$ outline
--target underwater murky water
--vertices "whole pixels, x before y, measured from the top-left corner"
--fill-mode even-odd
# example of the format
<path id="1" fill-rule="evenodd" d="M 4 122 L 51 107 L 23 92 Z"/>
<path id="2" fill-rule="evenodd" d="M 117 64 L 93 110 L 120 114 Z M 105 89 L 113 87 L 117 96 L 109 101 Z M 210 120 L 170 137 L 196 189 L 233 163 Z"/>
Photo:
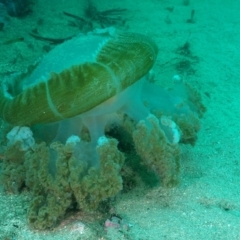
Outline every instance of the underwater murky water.
<path id="1" fill-rule="evenodd" d="M 239 67 L 240 33 L 239 0 L 232 2 L 206 0 L 199 2 L 188 0 L 144 1 L 90 1 L 0 0 L 0 78 L 2 85 L 0 100 L 1 132 L 0 164 L 1 184 L 0 207 L 0 239 L 132 239 L 136 240 L 145 239 L 240 239 L 240 198 L 239 125 Z"/>

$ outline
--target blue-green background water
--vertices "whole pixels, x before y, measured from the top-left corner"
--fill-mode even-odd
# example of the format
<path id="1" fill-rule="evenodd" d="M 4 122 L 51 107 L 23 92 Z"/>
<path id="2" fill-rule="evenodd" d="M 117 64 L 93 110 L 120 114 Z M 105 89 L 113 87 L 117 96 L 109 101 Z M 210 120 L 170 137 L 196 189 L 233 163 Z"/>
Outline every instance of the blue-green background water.
<path id="1" fill-rule="evenodd" d="M 140 185 L 132 191 L 118 196 L 114 206 L 114 210 L 132 227 L 126 232 L 113 231 L 105 234 L 96 234 L 104 226 L 91 224 L 98 216 L 93 216 L 85 221 L 84 215 L 78 214 L 62 223 L 52 231 L 38 232 L 30 229 L 26 221 L 26 209 L 30 197 L 26 191 L 20 195 L 8 195 L 1 192 L 0 199 L 0 239 L 124 239 L 139 240 L 148 239 L 152 240 L 171 239 L 240 239 L 240 159 L 240 126 L 239 122 L 240 110 L 239 105 L 240 87 L 240 61 L 239 57 L 240 47 L 240 17 L 239 13 L 240 1 L 207 0 L 199 1 L 166 0 L 162 1 L 153 0 L 145 1 L 107 1 L 100 0 L 93 3 L 101 10 L 119 7 L 127 9 L 126 16 L 126 24 L 118 27 L 125 31 L 139 32 L 149 36 L 156 42 L 159 48 L 159 55 L 154 70 L 156 78 L 162 85 L 167 86 L 171 83 L 172 77 L 179 73 L 175 66 L 179 58 L 191 62 L 191 68 L 185 68 L 180 73 L 184 80 L 199 89 L 202 95 L 207 111 L 202 120 L 202 126 L 195 146 L 184 146 L 182 152 L 182 172 L 181 183 L 178 187 L 168 190 L 159 187 L 149 188 Z M 38 0 L 31 6 L 32 12 L 20 18 L 8 16 L 2 6 L 0 18 L 4 25 L 0 33 L 0 75 L 1 79 L 17 71 L 22 71 L 54 47 L 43 41 L 38 41 L 28 34 L 35 29 L 44 36 L 59 38 L 71 36 L 79 32 L 78 28 L 69 25 L 68 18 L 61 13 L 65 11 L 81 15 L 85 2 L 76 0 L 64 1 L 54 1 Z M 192 54 L 198 59 L 180 55 L 176 50 L 186 42 L 190 42 Z M 12 43 L 6 41 L 20 38 L 25 38 Z M 188 22 L 194 9 L 193 21 Z"/>

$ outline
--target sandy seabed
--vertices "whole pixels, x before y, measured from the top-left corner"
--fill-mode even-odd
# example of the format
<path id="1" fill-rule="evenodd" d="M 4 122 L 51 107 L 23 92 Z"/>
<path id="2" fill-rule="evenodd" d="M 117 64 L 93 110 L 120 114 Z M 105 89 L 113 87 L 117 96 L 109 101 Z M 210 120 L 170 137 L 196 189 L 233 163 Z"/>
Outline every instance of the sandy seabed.
<path id="1" fill-rule="evenodd" d="M 84 224 L 84 217 L 80 215 L 79 219 L 75 216 L 74 222 L 69 221 L 62 224 L 52 231 L 39 232 L 30 229 L 26 222 L 26 211 L 29 198 L 27 192 L 20 195 L 8 195 L 1 193 L 0 200 L 0 239 L 26 240 L 31 239 L 39 240 L 44 239 L 48 240 L 57 239 L 108 239 L 153 240 L 190 239 L 219 240 L 228 239 L 235 240 L 240 239 L 240 110 L 239 104 L 240 92 L 240 16 L 239 12 L 240 0 L 230 1 L 217 0 L 189 1 L 175 0 L 151 0 L 145 1 L 140 0 L 106 1 L 101 0 L 96 3 L 100 10 L 116 7 L 125 7 L 129 10 L 125 30 L 143 33 L 154 39 L 159 47 L 159 56 L 154 69 L 157 81 L 161 84 L 166 85 L 172 80 L 172 76 L 179 73 L 174 66 L 176 59 L 180 57 L 176 50 L 187 42 L 191 44 L 191 52 L 199 60 L 193 63 L 193 72 L 182 72 L 182 78 L 200 91 L 207 110 L 202 120 L 202 126 L 195 146 L 183 146 L 182 157 L 182 171 L 181 184 L 172 190 L 165 190 L 160 187 L 148 188 L 141 186 L 128 193 L 118 196 L 114 208 L 132 227 L 126 232 L 113 231 L 106 234 L 100 234 L 97 228 L 90 224 Z M 77 34 L 77 29 L 68 26 L 67 21 L 62 14 L 63 10 L 76 13 L 81 12 L 82 6 L 82 1 L 73 0 L 69 1 L 54 1 L 38 0 L 32 7 L 33 11 L 30 15 L 22 19 L 10 18 L 6 21 L 4 31 L 0 31 L 0 77 L 4 77 L 13 72 L 23 70 L 31 63 L 35 61 L 45 53 L 47 43 L 36 41 L 28 33 L 36 27 L 43 34 L 59 38 Z M 2 43 L 10 39 L 24 37 L 24 41 L 6 45 Z M 188 23 L 192 10 L 194 10 L 193 23 Z"/>

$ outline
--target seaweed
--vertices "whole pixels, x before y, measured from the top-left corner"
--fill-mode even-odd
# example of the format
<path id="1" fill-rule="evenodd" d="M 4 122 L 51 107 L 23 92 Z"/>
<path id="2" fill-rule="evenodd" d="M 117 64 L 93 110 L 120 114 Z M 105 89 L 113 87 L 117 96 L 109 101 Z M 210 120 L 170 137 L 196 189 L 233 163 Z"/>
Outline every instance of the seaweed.
<path id="1" fill-rule="evenodd" d="M 175 66 L 176 69 L 180 74 L 193 75 L 196 73 L 196 69 L 194 68 L 193 68 L 192 64 L 193 62 L 187 59 L 182 59 L 176 63 Z"/>
<path id="2" fill-rule="evenodd" d="M 72 26 L 77 27 L 82 31 L 86 32 L 91 30 L 91 31 L 93 30 L 93 26 L 92 22 L 85 19 L 79 16 L 63 11 L 63 14 L 67 16 L 75 19 L 77 21 L 69 21 L 69 24 Z"/>
<path id="3" fill-rule="evenodd" d="M 91 2 L 93 1 L 88 1 L 86 6 L 84 10 L 84 17 L 79 16 L 65 11 L 62 13 L 67 16 L 75 19 L 77 21 L 69 21 L 69 24 L 72 26 L 78 27 L 80 30 L 86 32 L 91 31 L 94 29 L 94 25 L 98 25 L 102 28 L 104 28 L 115 25 L 122 26 L 126 23 L 126 19 L 122 17 L 122 14 L 128 10 L 125 8 L 114 8 L 106 10 L 101 11 L 97 9 L 97 7 Z"/>
<path id="4" fill-rule="evenodd" d="M 185 21 L 188 23 L 195 23 L 195 17 L 194 19 L 195 14 L 195 10 L 193 9 L 192 11 L 191 9 L 190 18 Z"/>
<path id="5" fill-rule="evenodd" d="M 124 21 L 126 20 L 122 19 L 121 14 L 127 10 L 124 8 L 115 8 L 107 10 L 101 11 L 100 11 L 94 6 L 90 0 L 88 2 L 88 4 L 84 11 L 85 15 L 90 21 L 94 21 L 98 22 L 101 26 L 102 27 L 106 27 L 110 25 L 119 24 L 117 23 L 123 24 L 126 22 Z"/>
<path id="6" fill-rule="evenodd" d="M 193 66 L 195 64 L 199 62 L 199 58 L 196 56 L 192 54 L 191 45 L 188 40 L 185 43 L 176 49 L 175 53 L 181 56 L 180 60 L 176 62 L 175 66 L 176 70 L 181 74 L 184 74 L 191 75 L 195 74 L 196 70 Z"/>
<path id="7" fill-rule="evenodd" d="M 64 38 L 58 38 L 44 37 L 38 34 L 33 33 L 35 32 L 30 32 L 29 35 L 30 35 L 36 39 L 39 40 L 50 42 L 52 44 L 58 44 L 62 43 L 67 40 L 72 39 L 70 38 L 75 37 L 73 36 Z"/>

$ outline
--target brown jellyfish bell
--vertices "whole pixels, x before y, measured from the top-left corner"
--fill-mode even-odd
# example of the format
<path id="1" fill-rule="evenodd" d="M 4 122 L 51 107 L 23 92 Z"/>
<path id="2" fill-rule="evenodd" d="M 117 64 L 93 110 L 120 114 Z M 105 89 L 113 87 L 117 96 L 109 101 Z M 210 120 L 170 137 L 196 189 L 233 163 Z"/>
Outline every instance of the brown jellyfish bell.
<path id="1" fill-rule="evenodd" d="M 84 36 L 79 36 L 64 43 L 52 50 L 36 67 L 27 79 L 24 79 L 23 84 L 22 91 L 15 96 L 11 96 L 2 90 L 0 94 L 0 116 L 8 123 L 19 126 L 54 122 L 73 117 L 91 109 L 119 93 L 146 75 L 152 67 L 156 59 L 158 51 L 155 43 L 147 37 L 143 35 L 134 33 L 125 32 L 123 33 L 117 33 L 110 37 L 96 35 Z"/>

